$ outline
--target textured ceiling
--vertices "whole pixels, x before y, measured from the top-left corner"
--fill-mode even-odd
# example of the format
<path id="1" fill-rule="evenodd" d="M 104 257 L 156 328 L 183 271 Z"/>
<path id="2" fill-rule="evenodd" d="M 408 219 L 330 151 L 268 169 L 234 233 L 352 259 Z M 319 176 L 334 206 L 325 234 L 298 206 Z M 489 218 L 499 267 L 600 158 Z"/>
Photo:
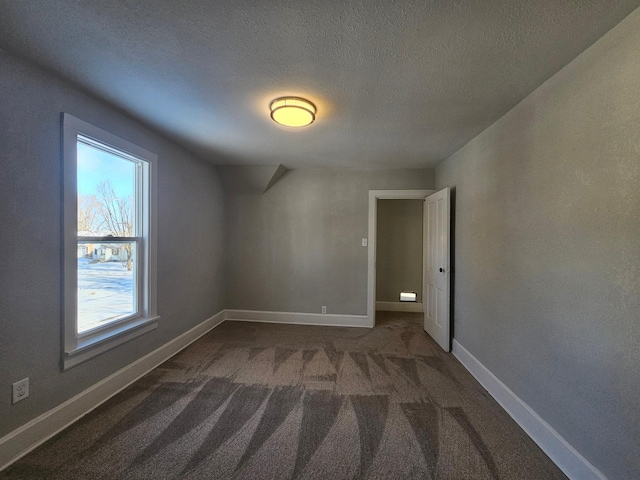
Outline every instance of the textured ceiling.
<path id="1" fill-rule="evenodd" d="M 640 0 L 439 0 L 393 1 L 177 0 L 0 0 L 0 47 L 23 55 L 79 84 L 165 134 L 202 157 L 219 164 L 283 164 L 287 167 L 313 166 L 368 167 L 423 167 L 436 165 L 486 128 L 640 5 Z M 305 96 L 318 105 L 318 119 L 312 126 L 292 131 L 272 123 L 267 110 L 270 99 L 286 94 Z"/>

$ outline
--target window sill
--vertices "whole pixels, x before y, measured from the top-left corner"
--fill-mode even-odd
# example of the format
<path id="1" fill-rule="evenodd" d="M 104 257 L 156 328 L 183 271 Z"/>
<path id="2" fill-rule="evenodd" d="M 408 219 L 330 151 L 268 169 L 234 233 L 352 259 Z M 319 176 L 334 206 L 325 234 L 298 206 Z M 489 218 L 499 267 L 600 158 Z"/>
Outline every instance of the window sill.
<path id="1" fill-rule="evenodd" d="M 139 318 L 110 329 L 105 330 L 89 337 L 77 339 L 75 346 L 66 350 L 63 360 L 63 372 L 75 366 L 129 341 L 140 336 L 157 329 L 159 316 L 145 318 Z"/>

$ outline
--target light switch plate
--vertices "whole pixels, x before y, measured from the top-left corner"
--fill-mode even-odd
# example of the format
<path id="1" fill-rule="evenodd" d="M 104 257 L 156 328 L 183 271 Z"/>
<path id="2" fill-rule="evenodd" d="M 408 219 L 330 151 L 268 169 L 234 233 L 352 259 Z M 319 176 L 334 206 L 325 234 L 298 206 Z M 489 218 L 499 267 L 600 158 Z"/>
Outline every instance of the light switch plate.
<path id="1" fill-rule="evenodd" d="M 363 247 L 367 247 L 368 245 L 368 239 L 366 238 L 362 238 L 362 245 Z"/>

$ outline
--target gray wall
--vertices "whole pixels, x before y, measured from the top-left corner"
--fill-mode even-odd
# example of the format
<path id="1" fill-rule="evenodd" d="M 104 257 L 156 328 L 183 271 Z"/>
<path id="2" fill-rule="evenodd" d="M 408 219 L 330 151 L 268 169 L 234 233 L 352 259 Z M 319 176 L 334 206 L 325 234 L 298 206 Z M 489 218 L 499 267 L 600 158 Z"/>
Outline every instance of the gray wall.
<path id="1" fill-rule="evenodd" d="M 0 244 L 2 248 L 0 275 L 0 437 L 57 405 L 218 312 L 222 309 L 223 195 L 215 169 L 101 102 L 77 90 L 55 77 L 0 50 Z M 61 347 L 61 112 L 67 112 L 158 154 L 158 311 L 161 316 L 159 329 L 63 373 L 60 369 Z M 11 406 L 10 383 L 28 376 L 31 380 L 30 398 Z"/>
<path id="2" fill-rule="evenodd" d="M 321 306 L 326 305 L 328 313 L 366 315 L 367 263 L 367 248 L 361 246 L 361 239 L 368 236 L 368 190 L 373 189 L 433 189 L 435 172 L 431 169 L 417 170 L 394 170 L 296 169 L 286 173 L 281 180 L 264 194 L 250 193 L 230 194 L 228 200 L 226 242 L 228 252 L 226 268 L 228 308 L 275 311 L 321 313 Z"/>
<path id="3" fill-rule="evenodd" d="M 640 129 L 640 9 L 635 12 L 496 123 L 437 168 L 437 188 L 455 187 L 455 287 L 454 316 L 455 338 L 610 479 L 640 478 Z"/>
<path id="4" fill-rule="evenodd" d="M 413 291 L 418 293 L 417 302 L 422 303 L 422 263 L 423 247 L 422 243 L 423 229 L 423 200 L 378 200 L 377 208 L 376 265 L 376 301 L 399 302 L 400 291 Z"/>

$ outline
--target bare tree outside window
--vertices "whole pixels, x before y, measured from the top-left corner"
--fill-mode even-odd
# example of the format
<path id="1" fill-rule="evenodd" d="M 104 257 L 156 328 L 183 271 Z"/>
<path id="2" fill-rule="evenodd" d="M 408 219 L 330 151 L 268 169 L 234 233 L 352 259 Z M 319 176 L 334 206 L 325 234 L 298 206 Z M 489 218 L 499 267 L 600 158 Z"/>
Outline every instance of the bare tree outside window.
<path id="1" fill-rule="evenodd" d="M 99 211 L 99 202 L 95 195 L 78 195 L 78 222 L 77 230 L 80 232 L 90 232 L 93 234 L 99 230 L 99 224 L 100 222 L 98 217 Z"/>
<path id="2" fill-rule="evenodd" d="M 132 202 L 132 198 L 125 198 L 117 196 L 111 180 L 99 182 L 96 188 L 98 195 L 79 195 L 78 200 L 78 231 L 87 232 L 95 236 L 104 236 L 111 235 L 115 237 L 130 237 L 134 235 L 134 218 Z M 126 253 L 126 257 L 121 262 L 130 272 L 133 268 L 132 247 L 131 243 L 109 245 L 115 253 L 123 249 Z"/>
<path id="3" fill-rule="evenodd" d="M 110 180 L 100 182 L 97 186 L 97 209 L 100 221 L 100 229 L 108 231 L 110 235 L 117 237 L 129 237 L 133 236 L 134 217 L 131 198 L 122 198 L 117 196 Z M 124 243 L 112 248 L 117 248 L 122 247 L 126 253 L 126 258 L 122 263 L 127 266 L 127 270 L 132 270 L 133 266 L 132 255 L 132 243 Z"/>

